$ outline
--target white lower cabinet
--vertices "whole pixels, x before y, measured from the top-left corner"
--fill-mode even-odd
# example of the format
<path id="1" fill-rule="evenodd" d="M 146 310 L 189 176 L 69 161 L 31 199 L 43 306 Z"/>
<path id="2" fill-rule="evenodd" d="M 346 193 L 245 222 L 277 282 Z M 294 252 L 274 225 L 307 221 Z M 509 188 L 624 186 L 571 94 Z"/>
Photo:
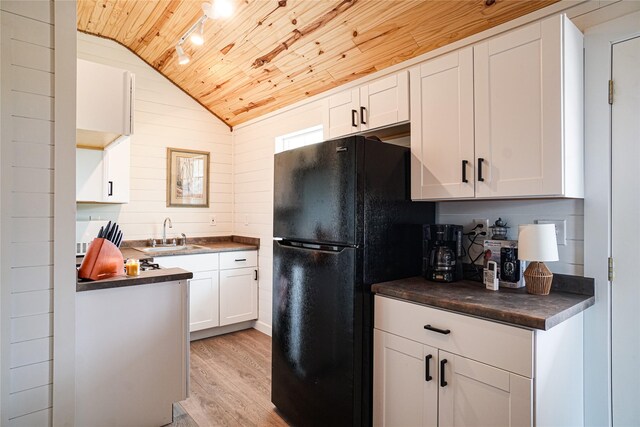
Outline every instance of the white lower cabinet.
<path id="1" fill-rule="evenodd" d="M 194 272 L 193 278 L 189 280 L 190 324 L 190 332 L 219 326 L 219 288 L 218 271 Z"/>
<path id="2" fill-rule="evenodd" d="M 532 417 L 532 379 L 520 376 L 498 368 L 447 352 L 439 351 L 437 364 L 439 376 L 438 411 L 439 426 L 520 426 L 531 425 Z"/>
<path id="3" fill-rule="evenodd" d="M 220 270 L 220 326 L 256 319 L 257 317 L 257 268 L 238 268 L 240 269 Z"/>
<path id="4" fill-rule="evenodd" d="M 522 426 L 545 425 L 583 425 L 582 314 L 577 315 L 547 331 L 529 330 L 384 297 L 375 296 L 373 411 L 373 426 Z"/>
<path id="5" fill-rule="evenodd" d="M 190 326 L 190 332 L 192 332 L 239 323 L 244 321 L 256 319 L 258 314 L 257 255 L 256 250 L 244 251 L 157 257 L 157 262 L 164 267 L 177 267 L 193 272 L 193 278 L 189 280 Z"/>
<path id="6" fill-rule="evenodd" d="M 374 402 L 373 417 L 375 426 L 438 426 L 438 398 L 437 349 L 423 345 L 417 342 L 375 329 L 374 334 Z"/>

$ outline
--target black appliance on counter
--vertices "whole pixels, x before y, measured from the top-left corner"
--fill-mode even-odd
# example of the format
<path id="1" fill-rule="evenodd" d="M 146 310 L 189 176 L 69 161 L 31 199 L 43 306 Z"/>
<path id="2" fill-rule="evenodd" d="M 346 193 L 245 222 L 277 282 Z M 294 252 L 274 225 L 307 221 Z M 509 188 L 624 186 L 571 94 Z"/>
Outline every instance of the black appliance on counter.
<path id="1" fill-rule="evenodd" d="M 423 234 L 424 238 L 423 247 L 423 275 L 427 280 L 443 282 L 453 282 L 463 279 L 462 258 L 462 245 L 463 227 L 459 225 L 445 224 L 429 224 L 423 226 Z"/>
<path id="2" fill-rule="evenodd" d="M 434 219 L 433 203 L 410 201 L 409 149 L 356 136 L 304 147 L 276 154 L 274 170 L 273 317 L 272 344 L 272 402 L 289 421 L 298 426 L 366 426 L 371 425 L 373 312 L 370 284 L 421 274 L 421 224 Z"/>

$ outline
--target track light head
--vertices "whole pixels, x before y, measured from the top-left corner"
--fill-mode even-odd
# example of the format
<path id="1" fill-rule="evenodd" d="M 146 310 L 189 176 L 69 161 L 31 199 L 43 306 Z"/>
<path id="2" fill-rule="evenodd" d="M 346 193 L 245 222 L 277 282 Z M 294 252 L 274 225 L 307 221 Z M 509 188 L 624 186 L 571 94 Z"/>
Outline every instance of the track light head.
<path id="1" fill-rule="evenodd" d="M 233 13 L 233 5 L 231 0 L 211 0 L 210 2 L 206 2 L 202 4 L 202 8 L 204 13 L 207 18 L 211 18 L 215 19 L 220 18 L 226 18 L 230 17 Z"/>
<path id="2" fill-rule="evenodd" d="M 192 33 L 191 36 L 191 42 L 196 45 L 200 46 L 204 44 L 204 20 L 201 20 L 200 24 L 198 26 L 197 30 Z"/>
<path id="3" fill-rule="evenodd" d="M 184 52 L 184 50 L 181 45 L 177 45 L 176 47 L 176 51 L 178 55 L 178 62 L 180 65 L 184 65 L 188 63 L 190 59 L 189 55 Z"/>

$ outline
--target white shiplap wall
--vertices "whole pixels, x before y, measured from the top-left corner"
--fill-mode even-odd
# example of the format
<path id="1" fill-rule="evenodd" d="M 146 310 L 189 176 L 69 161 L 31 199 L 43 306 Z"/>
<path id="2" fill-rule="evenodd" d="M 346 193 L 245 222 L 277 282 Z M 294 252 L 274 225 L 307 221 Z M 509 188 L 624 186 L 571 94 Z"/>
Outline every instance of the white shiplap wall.
<path id="1" fill-rule="evenodd" d="M 322 101 L 317 101 L 252 124 L 247 126 L 234 129 L 234 191 L 235 223 L 234 234 L 260 238 L 259 261 L 260 266 L 259 287 L 259 316 L 256 328 L 266 333 L 271 334 L 272 306 L 273 195 L 273 169 L 276 137 L 322 124 Z"/>
<path id="2" fill-rule="evenodd" d="M 499 216 L 511 227 L 509 231 L 509 238 L 517 240 L 518 224 L 530 224 L 537 220 L 566 220 L 566 227 L 567 245 L 558 245 L 559 261 L 546 263 L 553 272 L 574 275 L 583 275 L 584 267 L 584 201 L 579 199 L 551 199 L 549 200 L 519 200 L 440 202 L 437 206 L 437 222 L 442 223 L 447 223 L 463 225 L 466 231 L 472 229 L 473 219 L 488 219 L 491 225 Z"/>
<path id="3" fill-rule="evenodd" d="M 232 234 L 233 230 L 233 211 L 232 136 L 228 127 L 161 75 L 128 50 L 115 42 L 78 32 L 78 57 L 84 59 L 128 70 L 135 74 L 135 111 L 134 134 L 131 138 L 130 204 L 117 205 L 78 204 L 77 218 L 84 221 L 91 216 L 95 219 L 115 220 L 120 224 L 126 239 L 143 239 L 161 236 L 163 219 L 168 216 L 172 219 L 173 229 L 167 231 L 167 236 L 178 236 L 183 232 L 189 237 Z M 166 203 L 166 147 L 183 148 L 210 152 L 210 208 L 167 208 Z M 217 226 L 208 225 L 213 214 L 216 220 Z"/>
<path id="4" fill-rule="evenodd" d="M 53 3 L 48 1 L 2 1 L 0 5 L 1 39 L 0 59 L 1 91 L 0 123 L 1 215 L 1 279 L 2 301 L 1 320 L 1 375 L 2 400 L 0 424 L 11 426 L 38 426 L 51 424 L 52 388 L 52 358 L 53 275 L 52 271 L 53 223 L 54 76 L 53 23 Z"/>

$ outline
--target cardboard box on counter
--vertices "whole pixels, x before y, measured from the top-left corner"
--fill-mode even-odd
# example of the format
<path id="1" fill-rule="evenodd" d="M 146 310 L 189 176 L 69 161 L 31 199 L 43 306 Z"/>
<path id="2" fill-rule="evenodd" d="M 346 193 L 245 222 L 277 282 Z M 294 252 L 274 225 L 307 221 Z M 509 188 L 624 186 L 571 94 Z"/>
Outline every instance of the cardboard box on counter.
<path id="1" fill-rule="evenodd" d="M 520 288 L 525 286 L 523 278 L 523 273 L 526 267 L 525 262 L 517 259 L 517 250 L 518 244 L 517 240 L 489 240 L 484 240 L 484 268 L 486 268 L 488 261 L 495 261 L 498 267 L 497 272 L 500 287 L 511 288 Z M 517 280 L 505 280 L 505 275 L 510 275 Z"/>

